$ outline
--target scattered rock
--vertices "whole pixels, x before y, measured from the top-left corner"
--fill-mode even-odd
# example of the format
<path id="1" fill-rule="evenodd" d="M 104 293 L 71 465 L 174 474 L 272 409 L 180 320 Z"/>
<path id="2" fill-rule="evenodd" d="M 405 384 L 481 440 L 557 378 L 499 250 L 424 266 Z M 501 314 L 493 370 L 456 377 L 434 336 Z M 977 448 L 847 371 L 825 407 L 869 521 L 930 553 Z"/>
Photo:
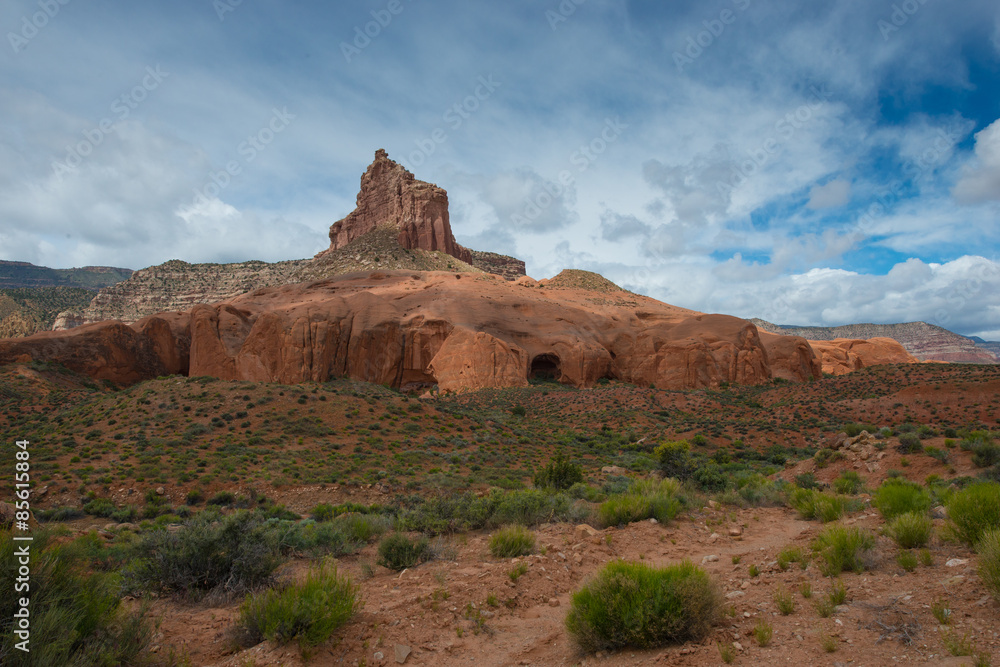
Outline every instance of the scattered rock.
<path id="1" fill-rule="evenodd" d="M 556 598 L 549 598 L 548 603 L 549 607 L 556 607 L 560 606 L 560 601 Z"/>
<path id="2" fill-rule="evenodd" d="M 958 558 L 952 558 L 945 563 L 946 567 L 957 567 L 965 565 L 970 561 L 968 559 Z"/>
<path id="3" fill-rule="evenodd" d="M 590 537 L 597 536 L 597 530 L 586 524 L 581 524 L 576 526 L 574 533 L 576 540 L 579 541 L 585 540 Z"/>
<path id="4" fill-rule="evenodd" d="M 743 529 L 741 525 L 736 527 L 731 527 L 728 532 L 729 536 L 734 537 L 739 537 L 743 535 Z"/>
<path id="5" fill-rule="evenodd" d="M 711 562 L 718 562 L 719 560 L 719 556 L 717 555 L 708 555 L 703 558 L 702 562 L 704 563 Z"/>
<path id="6" fill-rule="evenodd" d="M 398 644 L 396 644 L 394 650 L 396 663 L 403 664 L 411 653 L 411 649 L 409 646 Z"/>

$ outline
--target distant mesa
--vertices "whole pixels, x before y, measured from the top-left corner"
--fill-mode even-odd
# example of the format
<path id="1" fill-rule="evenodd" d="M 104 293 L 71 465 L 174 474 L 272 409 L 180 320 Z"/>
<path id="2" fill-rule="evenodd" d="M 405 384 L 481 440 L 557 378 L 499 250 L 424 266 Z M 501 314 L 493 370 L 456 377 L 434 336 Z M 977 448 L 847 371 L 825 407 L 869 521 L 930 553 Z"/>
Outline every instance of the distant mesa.
<path id="1" fill-rule="evenodd" d="M 801 336 L 813 341 L 832 341 L 839 339 L 872 340 L 879 338 L 887 338 L 898 342 L 907 352 L 920 361 L 935 361 L 955 363 L 975 363 L 992 364 L 1000 362 L 1000 344 L 965 337 L 938 326 L 923 322 L 914 322 L 898 324 L 857 324 L 834 327 L 805 327 L 774 324 L 760 319 L 753 319 L 754 324 L 761 330 L 779 334 Z"/>

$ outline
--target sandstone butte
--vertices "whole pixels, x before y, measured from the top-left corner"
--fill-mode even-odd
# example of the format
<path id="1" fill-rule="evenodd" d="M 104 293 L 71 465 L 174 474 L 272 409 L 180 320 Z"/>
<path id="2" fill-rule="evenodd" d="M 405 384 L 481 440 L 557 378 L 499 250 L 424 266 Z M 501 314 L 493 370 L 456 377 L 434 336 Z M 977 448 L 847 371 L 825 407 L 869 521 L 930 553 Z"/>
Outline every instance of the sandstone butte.
<path id="1" fill-rule="evenodd" d="M 837 341 L 811 345 L 805 338 L 760 332 L 753 323 L 735 317 L 691 311 L 627 292 L 596 274 L 570 270 L 544 282 L 516 276 L 519 260 L 491 255 L 492 273 L 406 270 L 353 272 L 307 282 L 265 287 L 214 303 L 146 316 L 134 322 L 107 321 L 0 342 L 0 364 L 52 360 L 97 379 L 130 384 L 163 375 L 211 376 L 227 380 L 293 383 L 343 376 L 411 391 L 434 387 L 444 392 L 527 385 L 531 376 L 544 375 L 584 389 L 604 378 L 667 389 L 713 388 L 724 383 L 759 384 L 776 378 L 805 382 L 826 372 L 846 372 L 877 363 L 915 361 L 894 341 Z M 392 229 L 401 248 L 444 252 L 468 264 L 476 255 L 454 241 L 445 190 L 418 180 L 380 150 L 362 178 L 356 210 L 330 228 L 331 247 L 313 259 L 318 265 L 369 235 Z"/>
<path id="2" fill-rule="evenodd" d="M 468 264 L 472 263 L 472 251 L 458 244 L 454 238 L 450 224 L 447 191 L 435 185 L 416 180 L 413 174 L 389 158 L 385 150 L 379 148 L 374 160 L 362 177 L 360 190 L 356 199 L 357 207 L 350 215 L 332 225 L 329 234 L 331 244 L 329 249 L 319 254 L 317 258 L 346 246 L 356 239 L 374 230 L 381 225 L 391 224 L 398 229 L 398 244 L 404 248 L 442 251 Z"/>

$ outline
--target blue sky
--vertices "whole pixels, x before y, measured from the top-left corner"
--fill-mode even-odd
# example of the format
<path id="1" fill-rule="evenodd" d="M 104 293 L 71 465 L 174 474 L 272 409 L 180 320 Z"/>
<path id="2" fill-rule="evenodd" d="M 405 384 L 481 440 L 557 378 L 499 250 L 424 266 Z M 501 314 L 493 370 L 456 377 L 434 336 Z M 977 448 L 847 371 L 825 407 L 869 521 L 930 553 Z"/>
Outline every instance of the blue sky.
<path id="1" fill-rule="evenodd" d="M 454 232 L 464 245 L 523 257 L 533 278 L 550 277 L 565 267 L 594 270 L 637 292 L 697 310 L 811 325 L 924 320 L 967 334 L 1000 340 L 1000 11 L 994 1 L 848 1 L 798 6 L 760 0 L 689 2 L 603 0 L 485 3 L 408 0 L 344 3 L 208 0 L 124 4 L 92 0 L 7 0 L 0 16 L 0 257 L 59 267 L 102 264 L 139 268 L 176 258 L 194 262 L 305 258 L 326 247 L 328 226 L 352 210 L 360 176 L 378 148 L 449 192 Z"/>

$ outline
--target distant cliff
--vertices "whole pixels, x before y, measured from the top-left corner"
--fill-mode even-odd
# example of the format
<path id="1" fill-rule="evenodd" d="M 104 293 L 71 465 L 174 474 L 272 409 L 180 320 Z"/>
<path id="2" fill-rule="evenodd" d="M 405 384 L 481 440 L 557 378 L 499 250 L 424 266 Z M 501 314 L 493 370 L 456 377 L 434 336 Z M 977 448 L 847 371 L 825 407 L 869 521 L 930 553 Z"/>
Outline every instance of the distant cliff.
<path id="1" fill-rule="evenodd" d="M 136 271 L 128 280 L 101 290 L 82 314 L 85 323 L 109 320 L 120 320 L 129 324 L 154 313 L 187 310 L 196 304 L 223 301 L 260 288 L 286 284 L 293 281 L 292 276 L 310 260 L 297 260 L 274 263 L 255 261 L 227 264 L 192 264 L 178 260 L 172 260 L 163 264 Z"/>
<path id="2" fill-rule="evenodd" d="M 133 273 L 132 269 L 111 267 L 87 267 L 67 269 L 54 269 L 23 262 L 0 260 L 0 289 L 47 287 L 73 287 L 96 291 L 104 287 L 126 280 Z"/>
<path id="3" fill-rule="evenodd" d="M 896 340 L 912 355 L 922 361 L 940 361 L 956 363 L 999 363 L 1000 359 L 996 353 L 978 345 L 975 341 L 938 326 L 922 322 L 894 324 L 857 324 L 834 327 L 800 327 L 774 324 L 760 319 L 751 319 L 753 323 L 761 330 L 779 334 L 801 336 L 809 340 L 826 341 L 837 339 L 856 339 L 889 338 Z"/>

